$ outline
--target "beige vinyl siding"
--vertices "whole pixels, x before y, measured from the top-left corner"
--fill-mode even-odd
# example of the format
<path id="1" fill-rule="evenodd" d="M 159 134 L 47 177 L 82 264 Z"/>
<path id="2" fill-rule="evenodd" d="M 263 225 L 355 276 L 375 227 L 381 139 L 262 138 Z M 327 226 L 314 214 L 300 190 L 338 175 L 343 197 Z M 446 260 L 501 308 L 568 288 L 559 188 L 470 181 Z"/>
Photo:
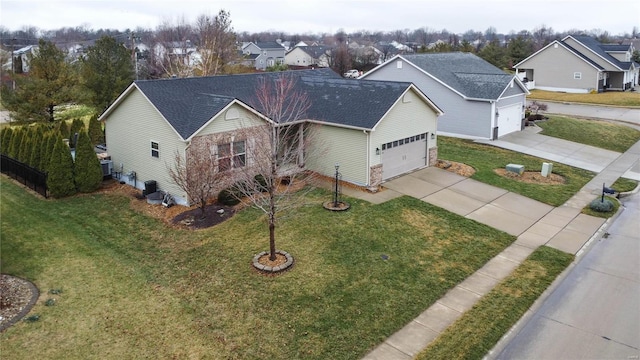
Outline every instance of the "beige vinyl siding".
<path id="1" fill-rule="evenodd" d="M 340 167 L 339 170 L 342 175 L 342 180 L 359 185 L 367 185 L 368 172 L 367 159 L 367 135 L 362 130 L 358 130 L 342 128 L 326 125 L 320 125 L 314 133 L 313 148 L 308 153 L 306 166 L 309 169 L 331 177 L 335 172 L 335 164 L 339 163 Z"/>
<path id="2" fill-rule="evenodd" d="M 435 133 L 437 125 L 438 117 L 435 111 L 427 104 L 413 91 L 409 91 L 404 96 L 404 98 L 397 102 L 395 105 L 371 133 L 371 141 L 369 151 L 371 161 L 370 166 L 381 164 L 381 156 L 375 154 L 375 148 L 383 149 L 381 144 L 423 133 Z M 436 146 L 436 142 L 429 137 L 427 140 L 429 148 Z"/>
<path id="3" fill-rule="evenodd" d="M 314 59 L 308 54 L 300 48 L 295 48 L 285 55 L 285 64 L 293 66 L 310 66 L 314 64 Z"/>
<path id="4" fill-rule="evenodd" d="M 167 169 L 167 164 L 172 164 L 177 152 L 184 157 L 185 144 L 166 121 L 138 90 L 134 89 L 105 120 L 105 132 L 108 154 L 112 157 L 114 171 L 120 171 L 120 164 L 123 164 L 124 174 L 135 171 L 137 176 L 136 186 L 140 189 L 144 188 L 144 182 L 148 180 L 156 180 L 159 189 L 181 197 L 185 196 L 183 192 L 171 182 Z M 159 158 L 151 156 L 151 141 L 157 142 L 159 146 Z"/>
<path id="5" fill-rule="evenodd" d="M 585 90 L 598 88 L 598 71 L 594 66 L 572 53 L 562 46 L 555 47 L 552 45 L 546 49 L 519 66 L 524 69 L 534 69 L 534 79 L 537 88 L 580 89 Z M 574 73 L 581 72 L 581 80 L 574 79 Z"/>
<path id="6" fill-rule="evenodd" d="M 216 133 L 227 132 L 242 128 L 258 125 L 264 125 L 264 121 L 260 119 L 256 115 L 245 108 L 237 104 L 233 104 L 226 110 L 219 114 L 202 129 L 197 134 L 198 136 Z"/>

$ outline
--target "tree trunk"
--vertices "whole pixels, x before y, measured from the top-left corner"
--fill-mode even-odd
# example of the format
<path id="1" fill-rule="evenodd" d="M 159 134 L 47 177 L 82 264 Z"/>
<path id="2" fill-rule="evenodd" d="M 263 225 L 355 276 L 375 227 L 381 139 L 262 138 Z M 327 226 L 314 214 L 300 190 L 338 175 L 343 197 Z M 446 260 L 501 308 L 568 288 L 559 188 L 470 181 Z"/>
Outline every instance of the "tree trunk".
<path id="1" fill-rule="evenodd" d="M 276 255 L 275 234 L 275 224 L 271 222 L 270 222 L 269 226 L 270 246 L 270 255 L 269 259 L 272 261 L 276 260 Z"/>
<path id="2" fill-rule="evenodd" d="M 49 120 L 50 122 L 54 122 L 54 107 L 55 105 L 50 104 L 48 107 L 49 116 Z"/>

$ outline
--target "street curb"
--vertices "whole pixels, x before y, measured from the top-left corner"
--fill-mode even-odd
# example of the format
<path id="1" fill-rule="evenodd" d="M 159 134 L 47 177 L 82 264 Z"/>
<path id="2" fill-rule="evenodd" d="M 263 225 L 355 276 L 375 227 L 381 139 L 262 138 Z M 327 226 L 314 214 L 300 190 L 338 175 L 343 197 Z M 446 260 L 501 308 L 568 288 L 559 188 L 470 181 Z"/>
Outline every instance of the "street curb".
<path id="1" fill-rule="evenodd" d="M 640 106 L 623 106 L 619 105 L 601 104 L 588 103 L 578 102 L 564 101 L 552 100 L 548 100 L 535 98 L 531 98 L 527 97 L 527 100 L 536 101 L 555 103 L 559 104 L 572 105 L 577 105 L 596 106 L 616 108 L 627 109 L 640 109 Z"/>
<path id="2" fill-rule="evenodd" d="M 525 313 L 501 338 L 496 344 L 483 358 L 483 360 L 495 359 L 494 355 L 501 353 L 511 339 L 512 336 L 516 336 L 522 329 L 525 324 L 530 320 L 535 313 L 555 291 L 562 281 L 568 276 L 571 271 L 578 263 L 584 255 L 590 251 L 596 239 L 601 239 L 609 227 L 622 212 L 625 208 L 621 205 L 617 212 L 611 217 L 607 219 L 582 247 L 578 250 L 572 263 L 561 273 L 557 277 L 543 293 L 539 296 Z M 634 191 L 638 190 L 639 186 Z"/>

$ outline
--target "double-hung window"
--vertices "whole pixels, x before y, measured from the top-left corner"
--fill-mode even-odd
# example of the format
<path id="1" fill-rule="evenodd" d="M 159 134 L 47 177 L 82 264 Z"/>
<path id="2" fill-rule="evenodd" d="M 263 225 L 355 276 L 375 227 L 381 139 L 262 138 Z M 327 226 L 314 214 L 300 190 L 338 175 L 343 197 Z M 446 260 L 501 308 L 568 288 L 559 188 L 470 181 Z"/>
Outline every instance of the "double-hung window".
<path id="1" fill-rule="evenodd" d="M 225 171 L 229 170 L 233 168 L 240 168 L 245 166 L 246 162 L 246 150 L 245 141 L 236 141 L 234 142 L 226 143 L 217 145 L 217 163 L 218 171 Z"/>
<path id="2" fill-rule="evenodd" d="M 154 141 L 151 141 L 151 156 L 157 158 L 159 158 L 159 143 Z"/>

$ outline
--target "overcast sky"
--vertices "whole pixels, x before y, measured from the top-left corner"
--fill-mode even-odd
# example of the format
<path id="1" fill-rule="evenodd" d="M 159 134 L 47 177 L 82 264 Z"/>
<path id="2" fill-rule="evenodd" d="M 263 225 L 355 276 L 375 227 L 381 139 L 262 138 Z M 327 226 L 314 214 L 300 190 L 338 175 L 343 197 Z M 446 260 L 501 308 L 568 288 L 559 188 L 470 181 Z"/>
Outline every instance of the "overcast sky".
<path id="1" fill-rule="evenodd" d="M 634 26 L 640 28 L 640 0 L 475 0 L 298 0 L 294 1 L 284 0 L 131 0 L 127 1 L 115 0 L 0 0 L 0 24 L 10 30 L 16 30 L 28 25 L 47 30 L 84 25 L 94 29 L 105 28 L 123 30 L 139 27 L 155 29 L 163 20 L 175 21 L 182 16 L 191 24 L 199 14 L 216 14 L 221 8 L 230 11 L 232 24 L 236 32 L 280 31 L 286 33 L 334 33 L 340 29 L 350 32 L 357 30 L 390 31 L 401 29 L 413 30 L 424 27 L 434 30 L 446 29 L 451 32 L 462 33 L 468 30 L 484 31 L 492 26 L 500 33 L 508 33 L 512 31 L 529 30 L 544 25 L 558 32 L 574 29 L 587 30 L 600 29 L 615 35 L 631 32 Z"/>

